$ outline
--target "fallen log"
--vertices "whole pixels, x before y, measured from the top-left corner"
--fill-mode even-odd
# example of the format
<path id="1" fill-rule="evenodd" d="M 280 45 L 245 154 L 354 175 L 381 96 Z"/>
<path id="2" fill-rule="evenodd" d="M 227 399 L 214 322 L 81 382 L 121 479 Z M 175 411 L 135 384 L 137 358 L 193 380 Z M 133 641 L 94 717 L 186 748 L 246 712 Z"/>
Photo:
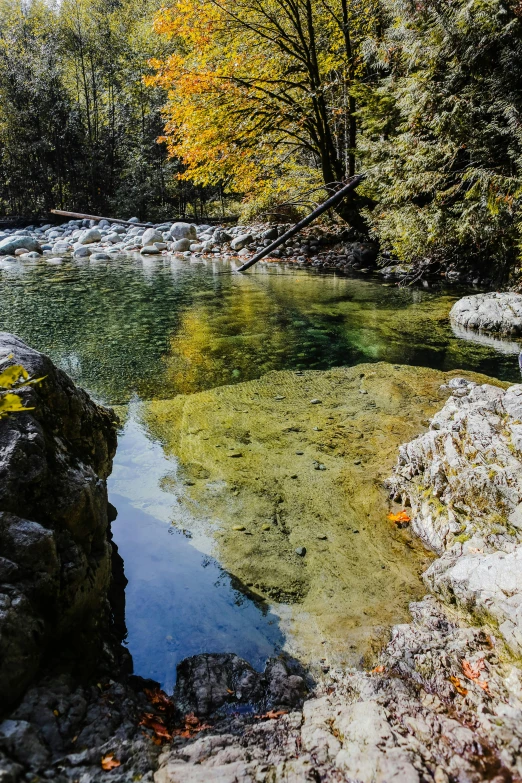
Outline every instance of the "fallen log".
<path id="1" fill-rule="evenodd" d="M 77 213 L 68 211 L 52 209 L 51 213 L 57 215 L 78 219 L 87 219 L 99 221 L 102 220 L 107 220 L 113 223 L 143 227 L 150 227 L 150 223 L 137 222 L 82 213 Z M 220 218 L 204 218 L 198 219 L 185 217 L 171 218 L 167 222 L 178 222 L 195 223 L 206 222 L 212 224 L 230 223 L 238 221 L 238 216 L 234 215 Z"/>
<path id="2" fill-rule="evenodd" d="M 350 192 L 354 190 L 364 178 L 364 173 L 355 177 L 326 201 L 320 205 L 307 216 L 261 251 L 260 251 L 236 270 L 237 272 L 241 272 L 245 271 L 266 256 L 309 224 L 326 211 L 334 206 L 338 203 Z"/>

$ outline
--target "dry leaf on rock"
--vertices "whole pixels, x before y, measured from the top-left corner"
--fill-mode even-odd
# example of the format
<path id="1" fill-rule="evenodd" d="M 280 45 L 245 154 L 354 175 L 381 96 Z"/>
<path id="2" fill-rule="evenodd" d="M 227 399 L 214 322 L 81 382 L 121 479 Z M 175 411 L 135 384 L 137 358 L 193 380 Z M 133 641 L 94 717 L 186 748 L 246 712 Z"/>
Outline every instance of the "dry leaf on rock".
<path id="1" fill-rule="evenodd" d="M 288 710 L 280 710 L 278 711 L 268 711 L 261 715 L 255 715 L 254 718 L 259 720 L 268 719 L 277 719 L 283 715 L 288 714 Z"/>
<path id="2" fill-rule="evenodd" d="M 459 678 L 455 676 L 450 676 L 448 679 L 453 685 L 458 693 L 463 696 L 466 696 L 468 692 L 468 689 L 463 686 L 462 686 L 461 682 Z"/>
<path id="3" fill-rule="evenodd" d="M 396 524 L 406 524 L 410 522 L 411 518 L 406 511 L 403 510 L 395 514 L 393 513 L 388 514 L 388 519 Z"/>
<path id="4" fill-rule="evenodd" d="M 464 674 L 467 678 L 471 680 L 475 680 L 479 678 L 481 672 L 485 667 L 484 658 L 480 658 L 475 664 L 473 664 L 463 659 L 461 665 Z"/>
<path id="5" fill-rule="evenodd" d="M 101 766 L 104 771 L 109 771 L 118 767 L 122 764 L 119 760 L 115 759 L 114 754 L 109 754 L 101 758 Z"/>

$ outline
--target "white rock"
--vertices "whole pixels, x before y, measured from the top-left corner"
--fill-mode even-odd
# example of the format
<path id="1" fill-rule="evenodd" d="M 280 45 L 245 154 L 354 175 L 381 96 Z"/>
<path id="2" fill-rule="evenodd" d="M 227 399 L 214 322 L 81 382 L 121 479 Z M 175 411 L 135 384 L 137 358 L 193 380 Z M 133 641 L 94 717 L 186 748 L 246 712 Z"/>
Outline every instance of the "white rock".
<path id="1" fill-rule="evenodd" d="M 170 236 L 175 240 L 187 239 L 190 240 L 196 240 L 197 236 L 196 227 L 192 224 L 181 222 L 177 222 L 172 225 L 170 229 Z"/>
<path id="2" fill-rule="evenodd" d="M 89 244 L 101 241 L 102 237 L 100 231 L 96 228 L 91 228 L 83 232 L 78 239 L 78 242 L 83 245 Z"/>
<path id="3" fill-rule="evenodd" d="M 509 335 L 522 335 L 522 295 L 511 292 L 491 293 L 471 295 L 463 298 L 454 304 L 450 313 L 450 319 L 456 324 L 466 328 Z"/>
<path id="4" fill-rule="evenodd" d="M 149 228 L 144 231 L 142 238 L 142 243 L 143 247 L 155 244 L 157 242 L 163 242 L 163 235 L 158 231 L 154 228 Z"/>

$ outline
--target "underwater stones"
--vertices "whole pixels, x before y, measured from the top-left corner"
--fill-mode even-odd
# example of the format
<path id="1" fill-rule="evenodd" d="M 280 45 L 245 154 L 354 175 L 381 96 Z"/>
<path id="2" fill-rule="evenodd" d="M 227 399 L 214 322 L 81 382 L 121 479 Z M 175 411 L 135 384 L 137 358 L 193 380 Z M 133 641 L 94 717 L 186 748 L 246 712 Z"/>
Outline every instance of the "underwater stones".
<path id="1" fill-rule="evenodd" d="M 156 255 L 160 254 L 161 251 L 154 245 L 147 245 L 143 247 L 142 247 L 140 251 L 141 255 Z"/>
<path id="2" fill-rule="evenodd" d="M 216 556 L 225 569 L 244 584 L 253 584 L 264 600 L 291 603 L 291 617 L 306 613 L 307 621 L 297 623 L 291 639 L 306 660 L 314 658 L 319 633 L 329 641 L 333 663 L 344 659 L 356 665 L 377 628 L 407 617 L 407 603 L 425 592 L 418 573 L 427 556 L 421 546 L 405 546 L 409 530 L 390 531 L 386 493 L 380 485 L 392 470 L 400 444 L 424 430 L 426 417 L 435 413 L 450 390 L 440 391 L 440 385 L 458 374 L 378 363 L 318 372 L 273 372 L 257 380 L 174 398 L 147 402 L 143 408 L 144 424 L 182 468 L 197 464 L 206 470 L 208 478 L 186 488 L 181 503 L 191 509 L 189 526 L 195 535 L 204 530 L 215 539 Z M 361 371 L 372 402 L 359 394 Z M 318 532 L 332 542 L 325 561 L 325 545 L 317 536 Z M 306 541 L 306 558 L 297 557 L 295 550 Z M 346 637 L 354 638 L 354 650 L 346 652 Z M 227 457 L 236 450 L 243 454 L 241 460 Z M 238 523 L 248 528 L 248 533 L 233 530 Z M 321 399 L 322 405 L 310 405 L 310 399 Z M 391 568 L 381 569 L 382 563 L 391 563 Z M 262 530 L 269 519 L 270 531 Z M 484 376 L 468 376 L 483 381 Z"/>
<path id="3" fill-rule="evenodd" d="M 452 322 L 464 328 L 507 335 L 522 335 L 522 295 L 514 292 L 492 292 L 488 293 L 466 296 L 455 303 L 450 312 L 450 318 Z"/>
<path id="4" fill-rule="evenodd" d="M 85 633 L 85 649 L 96 639 L 95 627 L 106 610 L 106 597 L 110 576 L 110 547 L 107 537 L 108 524 L 106 478 L 110 471 L 116 445 L 115 418 L 111 411 L 97 405 L 45 356 L 33 350 L 13 335 L 0 332 L 0 356 L 14 355 L 8 363 L 21 363 L 33 377 L 45 377 L 42 382 L 19 391 L 25 407 L 35 409 L 4 418 L 0 422 L 0 550 L 5 561 L 0 582 L 0 702 L 4 708 L 16 701 L 36 672 L 49 644 L 67 644 Z"/>
<path id="5" fill-rule="evenodd" d="M 295 553 L 300 557 L 304 557 L 305 556 L 307 551 L 305 546 L 300 546 L 295 549 Z"/>

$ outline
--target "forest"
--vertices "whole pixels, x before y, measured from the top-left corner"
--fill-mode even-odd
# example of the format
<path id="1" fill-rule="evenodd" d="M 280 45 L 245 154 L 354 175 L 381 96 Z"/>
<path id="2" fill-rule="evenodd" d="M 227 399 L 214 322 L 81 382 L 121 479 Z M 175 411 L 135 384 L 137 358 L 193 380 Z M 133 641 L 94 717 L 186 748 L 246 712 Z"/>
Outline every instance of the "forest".
<path id="1" fill-rule="evenodd" d="M 36 216 L 57 208 L 152 220 L 187 215 L 239 213 L 243 219 L 303 213 L 356 172 L 367 174 L 355 197 L 343 204 L 338 217 L 402 261 L 435 260 L 489 264 L 504 271 L 517 269 L 520 252 L 522 13 L 520 0 L 177 0 L 163 7 L 159 0 L 64 0 L 55 6 L 40 0 L 4 0 L 0 13 L 0 214 Z"/>

